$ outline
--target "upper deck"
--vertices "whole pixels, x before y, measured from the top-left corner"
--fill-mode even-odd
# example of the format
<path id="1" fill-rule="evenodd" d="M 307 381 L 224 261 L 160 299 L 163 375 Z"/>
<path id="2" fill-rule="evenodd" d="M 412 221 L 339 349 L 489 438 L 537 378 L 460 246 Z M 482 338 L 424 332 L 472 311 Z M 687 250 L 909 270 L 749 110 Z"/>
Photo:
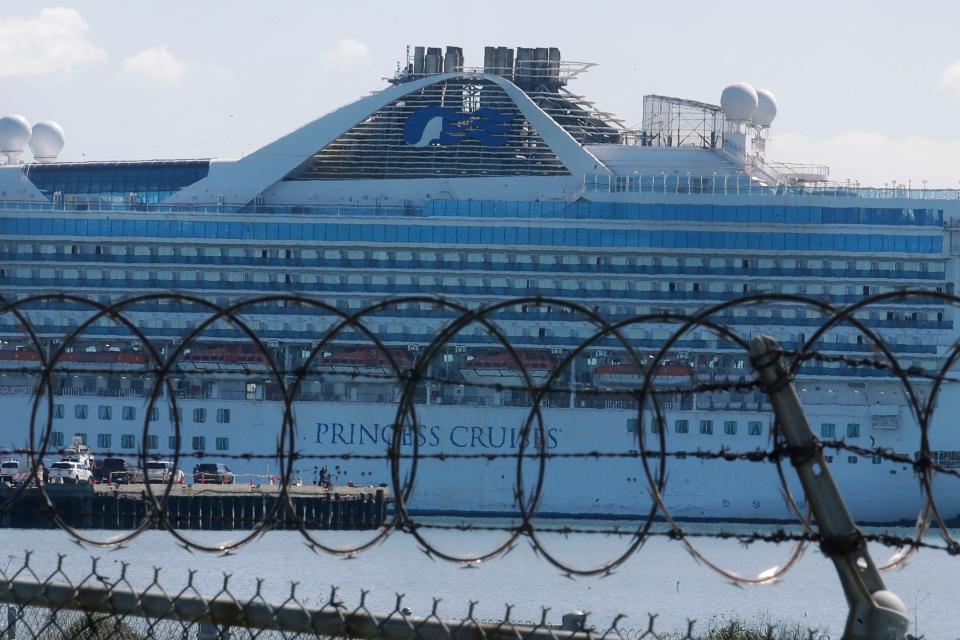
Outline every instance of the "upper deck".
<path id="1" fill-rule="evenodd" d="M 6 211 L 43 210 L 271 215 L 279 213 L 328 215 L 331 207 L 350 207 L 349 212 L 402 210 L 424 216 L 432 201 L 489 201 L 492 190 L 504 202 L 710 203 L 720 206 L 759 204 L 936 210 L 949 220 L 956 217 L 960 191 L 862 187 L 856 183 L 830 183 L 828 168 L 771 161 L 771 125 L 778 109 L 771 93 L 740 84 L 728 86 L 718 105 L 658 95 L 645 96 L 643 122 L 634 127 L 570 90 L 569 84 L 593 65 L 562 61 L 558 49 L 487 47 L 482 67 L 465 66 L 462 49 L 415 47 L 388 82 L 389 86 L 319 118 L 240 159 L 63 163 L 38 146 L 32 162 L 20 163 L 21 152 L 10 153 L 0 171 L 0 204 Z M 53 135 L 38 123 L 36 135 Z M 918 201 L 935 203 L 918 207 Z"/>

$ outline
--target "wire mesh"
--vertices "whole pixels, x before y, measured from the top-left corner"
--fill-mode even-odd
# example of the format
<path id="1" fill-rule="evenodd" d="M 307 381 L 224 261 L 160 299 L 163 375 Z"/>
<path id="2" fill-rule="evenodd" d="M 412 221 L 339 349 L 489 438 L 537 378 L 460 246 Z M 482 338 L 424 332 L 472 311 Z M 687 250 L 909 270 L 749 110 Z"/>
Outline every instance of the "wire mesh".
<path id="1" fill-rule="evenodd" d="M 414 615 L 405 603 L 405 595 L 397 594 L 392 610 L 373 613 L 367 603 L 368 592 L 362 590 L 356 603 L 347 603 L 336 587 L 320 602 L 308 604 L 297 584 L 292 584 L 285 600 L 271 603 L 264 593 L 264 581 L 258 578 L 254 594 L 236 594 L 229 575 L 224 575 L 220 589 L 215 594 L 203 594 L 195 583 L 196 573 L 191 571 L 175 590 L 164 588 L 161 569 L 155 568 L 149 585 L 137 589 L 128 578 L 126 564 L 117 576 L 106 576 L 93 558 L 88 573 L 77 579 L 67 575 L 62 554 L 55 570 L 44 576 L 33 569 L 29 553 L 0 575 L 0 603 L 6 603 L 5 614 L 0 613 L 0 634 L 7 640 L 105 639 L 130 640 L 145 638 L 214 640 L 238 639 L 343 638 L 398 640 L 474 640 L 484 638 L 555 640 L 586 638 L 618 640 L 711 640 L 744 638 L 778 640 L 820 640 L 830 637 L 821 630 L 801 626 L 760 622 L 688 620 L 684 629 L 671 629 L 659 622 L 656 614 L 648 614 L 640 625 L 628 624 L 622 615 L 598 625 L 587 612 L 564 613 L 561 625 L 551 621 L 550 608 L 542 608 L 539 620 L 523 620 L 514 615 L 514 606 L 505 604 L 502 617 L 494 619 L 480 617 L 476 612 L 477 602 L 473 601 L 458 615 L 454 615 L 435 597 L 428 615 Z"/>

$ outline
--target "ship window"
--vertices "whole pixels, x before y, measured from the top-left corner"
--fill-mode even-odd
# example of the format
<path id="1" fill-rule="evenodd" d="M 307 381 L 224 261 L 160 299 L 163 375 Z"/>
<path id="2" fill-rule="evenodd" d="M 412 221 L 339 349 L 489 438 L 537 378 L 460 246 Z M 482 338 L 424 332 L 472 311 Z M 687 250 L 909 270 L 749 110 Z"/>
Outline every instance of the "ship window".
<path id="1" fill-rule="evenodd" d="M 230 409 L 226 408 L 221 408 L 217 410 L 216 421 L 222 424 L 230 423 L 231 418 L 230 413 Z"/>
<path id="2" fill-rule="evenodd" d="M 201 451 L 205 450 L 205 436 L 196 436 L 192 438 L 192 446 L 195 451 Z"/>
<path id="3" fill-rule="evenodd" d="M 873 455 L 871 458 L 871 463 L 875 465 L 878 465 L 882 463 L 883 459 L 881 456 L 877 455 Z"/>
<path id="4" fill-rule="evenodd" d="M 689 432 L 689 424 L 688 420 L 677 420 L 675 423 L 675 433 L 683 433 L 685 434 Z"/>
<path id="5" fill-rule="evenodd" d="M 112 435 L 108 433 L 101 433 L 97 435 L 97 447 L 102 450 L 109 450 L 111 446 L 112 440 Z"/>
<path id="6" fill-rule="evenodd" d="M 204 423 L 206 419 L 206 408 L 195 408 L 193 411 L 193 423 Z"/>
<path id="7" fill-rule="evenodd" d="M 57 431 L 51 432 L 51 445 L 55 447 L 62 447 L 64 444 L 64 436 L 63 432 Z"/>
<path id="8" fill-rule="evenodd" d="M 650 424 L 650 432 L 653 434 L 659 434 L 664 431 L 663 426 L 663 422 L 659 420 L 652 420 Z"/>
<path id="9" fill-rule="evenodd" d="M 229 449 L 229 438 L 225 437 L 217 437 L 215 445 L 217 450 L 222 451 Z"/>
<path id="10" fill-rule="evenodd" d="M 856 438 L 860 437 L 861 431 L 859 423 L 847 423 L 847 438 Z"/>
<path id="11" fill-rule="evenodd" d="M 76 419 L 87 419 L 88 415 L 88 405 L 84 404 L 75 405 L 75 409 L 74 413 Z"/>
<path id="12" fill-rule="evenodd" d="M 147 435 L 145 441 L 146 445 L 146 449 L 150 450 L 159 449 L 159 435 Z"/>
<path id="13" fill-rule="evenodd" d="M 64 404 L 55 404 L 53 411 L 53 419 L 62 419 L 64 416 Z"/>
<path id="14" fill-rule="evenodd" d="M 724 433 L 727 435 L 737 435 L 737 425 L 736 421 L 724 421 Z"/>
<path id="15" fill-rule="evenodd" d="M 99 405 L 98 408 L 98 418 L 102 420 L 108 420 L 112 419 L 112 407 L 108 405 Z"/>
<path id="16" fill-rule="evenodd" d="M 133 406 L 122 406 L 122 420 L 129 421 L 135 420 L 136 412 L 136 408 Z"/>
<path id="17" fill-rule="evenodd" d="M 75 432 L 77 433 L 73 433 L 74 437 L 78 437 L 83 445 L 87 445 L 88 440 L 87 435 L 86 433 L 82 432 Z"/>
<path id="18" fill-rule="evenodd" d="M 176 409 L 170 408 L 168 411 L 168 418 L 171 423 L 182 423 L 182 408 L 178 407 Z"/>
<path id="19" fill-rule="evenodd" d="M 756 421 L 752 421 L 748 423 L 748 434 L 752 436 L 758 436 L 762 435 L 763 430 L 761 422 Z"/>
<path id="20" fill-rule="evenodd" d="M 154 406 L 150 408 L 149 417 L 149 421 L 154 422 L 159 420 L 159 407 Z"/>
<path id="21" fill-rule="evenodd" d="M 135 435 L 131 434 L 121 434 L 121 448 L 126 449 L 131 449 L 135 448 L 136 444 L 136 439 Z"/>
<path id="22" fill-rule="evenodd" d="M 854 455 L 852 455 L 847 457 L 847 462 L 850 464 L 857 464 L 858 462 L 858 457 Z"/>
<path id="23" fill-rule="evenodd" d="M 168 448 L 178 451 L 180 450 L 182 438 L 179 436 L 168 436 Z"/>
<path id="24" fill-rule="evenodd" d="M 832 423 L 822 423 L 820 429 L 821 437 L 826 438 L 836 438 L 836 425 Z"/>
<path id="25" fill-rule="evenodd" d="M 700 420 L 700 433 L 704 435 L 713 435 L 713 420 Z"/>

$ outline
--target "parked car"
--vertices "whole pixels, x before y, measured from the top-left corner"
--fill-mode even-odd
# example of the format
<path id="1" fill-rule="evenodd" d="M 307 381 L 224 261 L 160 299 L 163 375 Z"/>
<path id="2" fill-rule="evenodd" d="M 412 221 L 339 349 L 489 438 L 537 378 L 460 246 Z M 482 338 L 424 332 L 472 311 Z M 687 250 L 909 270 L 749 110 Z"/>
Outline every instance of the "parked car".
<path id="1" fill-rule="evenodd" d="M 151 483 L 168 483 L 179 484 L 183 482 L 184 478 L 184 474 L 182 470 L 175 468 L 172 461 L 164 460 L 152 460 L 147 462 L 146 467 L 146 471 L 147 481 Z"/>
<path id="2" fill-rule="evenodd" d="M 134 481 L 131 477 L 132 473 L 136 468 L 136 465 L 123 458 L 109 457 L 98 462 L 96 476 L 100 482 L 123 484 Z"/>
<path id="3" fill-rule="evenodd" d="M 49 481 L 53 483 L 68 483 L 89 482 L 93 479 L 93 475 L 90 469 L 84 464 L 80 462 L 69 460 L 63 460 L 52 463 L 49 474 Z"/>
<path id="4" fill-rule="evenodd" d="M 194 483 L 213 484 L 234 484 L 235 476 L 225 464 L 217 463 L 203 463 L 195 466 L 193 472 L 193 479 Z"/>

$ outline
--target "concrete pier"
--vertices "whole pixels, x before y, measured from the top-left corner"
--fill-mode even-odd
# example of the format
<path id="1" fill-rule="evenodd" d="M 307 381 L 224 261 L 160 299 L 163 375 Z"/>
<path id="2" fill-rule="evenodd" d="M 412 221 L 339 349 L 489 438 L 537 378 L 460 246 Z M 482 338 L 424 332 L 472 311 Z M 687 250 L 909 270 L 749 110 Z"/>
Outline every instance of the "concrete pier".
<path id="1" fill-rule="evenodd" d="M 133 529 L 149 517 L 153 528 L 163 528 L 163 518 L 177 529 L 212 530 L 249 530 L 262 526 L 266 519 L 269 528 L 291 530 L 301 527 L 312 530 L 331 529 L 365 530 L 378 528 L 384 523 L 390 496 L 386 487 L 347 487 L 293 486 L 288 489 L 290 508 L 285 504 L 275 507 L 280 493 L 277 485 L 216 485 L 212 484 L 174 485 L 166 500 L 163 514 L 157 514 L 144 485 L 134 484 L 116 486 L 83 484 L 65 485 L 46 485 L 46 490 L 57 513 L 66 524 L 78 529 Z M 36 487 L 29 487 L 0 514 L 0 528 L 53 528 L 58 526 Z M 7 501 L 16 490 L 2 485 L 0 489 L 0 503 Z M 165 489 L 163 484 L 155 484 L 151 487 L 159 501 Z"/>

